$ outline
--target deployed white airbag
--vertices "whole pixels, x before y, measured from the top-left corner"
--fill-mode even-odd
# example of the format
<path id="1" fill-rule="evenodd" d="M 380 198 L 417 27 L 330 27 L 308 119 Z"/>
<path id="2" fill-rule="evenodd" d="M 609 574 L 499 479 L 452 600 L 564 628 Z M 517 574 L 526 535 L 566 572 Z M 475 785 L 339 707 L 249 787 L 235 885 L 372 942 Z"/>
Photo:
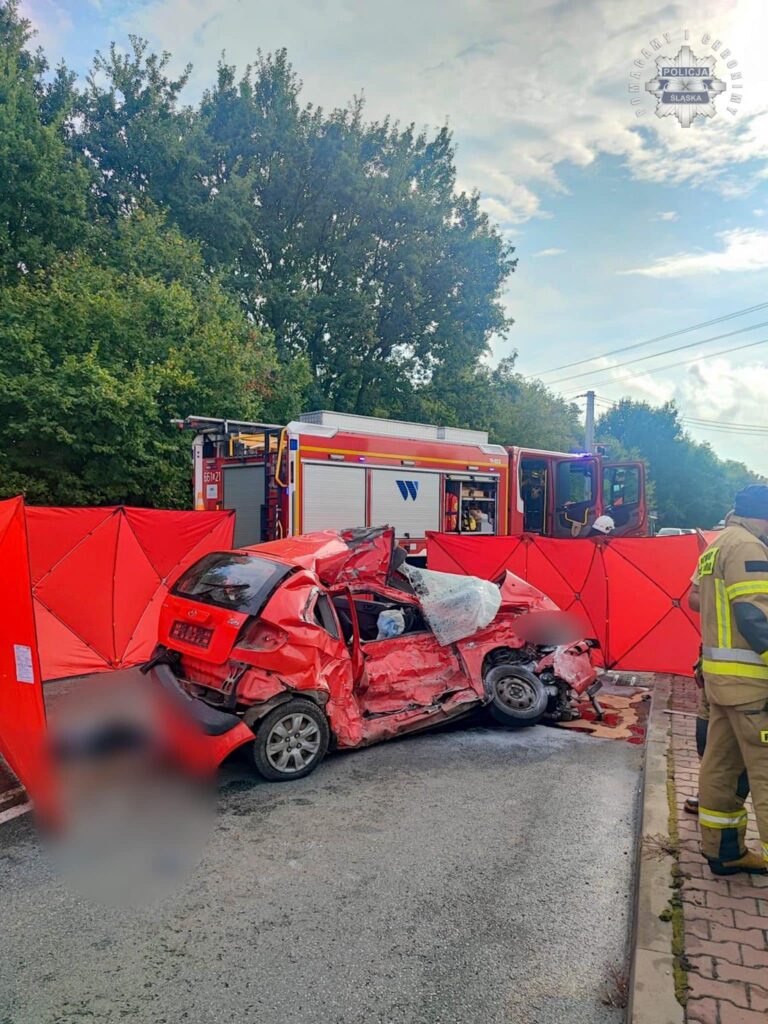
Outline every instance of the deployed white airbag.
<path id="1" fill-rule="evenodd" d="M 501 594 L 499 588 L 491 582 L 474 577 L 437 572 L 406 565 L 401 566 L 400 572 L 407 577 L 420 601 L 425 618 L 441 646 L 445 646 L 472 635 L 485 627 L 493 621 L 501 605 Z"/>

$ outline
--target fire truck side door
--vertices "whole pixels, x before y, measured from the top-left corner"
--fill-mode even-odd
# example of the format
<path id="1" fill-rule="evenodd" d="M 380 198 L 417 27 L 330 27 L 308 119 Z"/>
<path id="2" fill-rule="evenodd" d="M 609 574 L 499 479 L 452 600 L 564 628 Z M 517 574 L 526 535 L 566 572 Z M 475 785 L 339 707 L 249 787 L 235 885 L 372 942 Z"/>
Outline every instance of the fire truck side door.
<path id="1" fill-rule="evenodd" d="M 602 512 L 612 517 L 616 526 L 614 535 L 637 534 L 643 530 L 646 520 L 644 466 L 640 461 L 620 463 L 604 464 L 602 468 Z"/>
<path id="2" fill-rule="evenodd" d="M 552 524 L 552 537 L 583 537 L 587 535 L 597 513 L 598 480 L 597 459 L 593 457 L 575 457 L 571 459 L 561 459 L 554 461 L 554 512 Z"/>

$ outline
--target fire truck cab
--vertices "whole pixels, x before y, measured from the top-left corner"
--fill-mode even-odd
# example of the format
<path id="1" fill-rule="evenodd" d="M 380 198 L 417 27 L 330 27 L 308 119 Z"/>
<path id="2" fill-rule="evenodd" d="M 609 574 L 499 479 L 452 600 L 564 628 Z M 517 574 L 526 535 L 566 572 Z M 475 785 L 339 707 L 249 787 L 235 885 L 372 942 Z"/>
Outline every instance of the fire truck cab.
<path id="1" fill-rule="evenodd" d="M 510 492 L 512 497 L 509 520 L 511 534 L 532 533 L 554 537 L 587 537 L 596 517 L 609 515 L 615 523 L 614 535 L 629 536 L 647 535 L 648 529 L 645 495 L 644 465 L 640 462 L 608 463 L 601 454 L 581 454 L 550 452 L 510 446 Z"/>
<path id="2" fill-rule="evenodd" d="M 285 426 L 191 416 L 174 422 L 179 428 L 194 430 L 193 453 L 195 507 L 203 510 L 232 509 L 236 510 L 235 548 L 318 530 L 387 525 L 395 528 L 397 540 L 415 558 L 424 554 L 426 531 L 496 535 L 532 533 L 556 537 L 586 537 L 598 515 L 607 514 L 614 519 L 617 535 L 640 535 L 648 532 L 642 463 L 606 463 L 601 455 L 559 453 L 490 444 L 486 432 L 323 411 L 306 413 Z"/>

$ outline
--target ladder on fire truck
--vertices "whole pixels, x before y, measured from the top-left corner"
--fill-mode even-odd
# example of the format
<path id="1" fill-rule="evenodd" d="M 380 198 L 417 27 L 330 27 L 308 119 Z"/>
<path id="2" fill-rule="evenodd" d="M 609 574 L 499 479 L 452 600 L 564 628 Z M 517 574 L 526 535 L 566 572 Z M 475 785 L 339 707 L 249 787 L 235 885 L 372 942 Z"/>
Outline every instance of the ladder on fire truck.
<path id="1" fill-rule="evenodd" d="M 263 458 L 264 488 L 264 502 L 261 507 L 260 529 L 262 542 L 279 539 L 283 536 L 281 517 L 281 492 L 289 483 L 281 474 L 287 472 L 287 461 L 284 457 L 285 428 L 279 425 L 195 416 L 190 416 L 183 419 L 172 419 L 171 424 L 182 430 L 191 429 L 203 437 L 203 443 L 199 452 L 195 452 L 195 458 L 205 459 L 215 456 L 217 447 L 223 444 L 229 457 Z M 195 507 L 203 508 L 202 482 L 195 481 Z"/>

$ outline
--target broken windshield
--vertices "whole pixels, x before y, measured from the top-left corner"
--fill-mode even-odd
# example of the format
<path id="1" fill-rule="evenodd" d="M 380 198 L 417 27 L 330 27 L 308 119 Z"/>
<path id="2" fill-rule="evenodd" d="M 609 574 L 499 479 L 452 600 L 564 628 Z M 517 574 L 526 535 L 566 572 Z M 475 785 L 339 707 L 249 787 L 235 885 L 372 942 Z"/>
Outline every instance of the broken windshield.
<path id="1" fill-rule="evenodd" d="M 442 647 L 474 634 L 492 622 L 501 606 L 501 594 L 499 588 L 492 582 L 474 577 L 450 574 L 423 569 L 406 564 L 398 570 L 407 577 L 420 601 L 425 618 Z"/>

